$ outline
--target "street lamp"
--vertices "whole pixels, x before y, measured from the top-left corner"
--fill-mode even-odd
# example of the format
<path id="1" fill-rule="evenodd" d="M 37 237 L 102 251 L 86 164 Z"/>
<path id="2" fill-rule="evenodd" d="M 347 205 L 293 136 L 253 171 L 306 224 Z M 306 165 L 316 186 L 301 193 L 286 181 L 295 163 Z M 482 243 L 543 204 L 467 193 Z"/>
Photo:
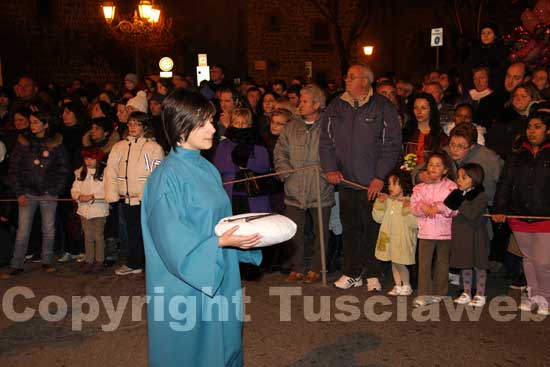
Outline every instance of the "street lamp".
<path id="1" fill-rule="evenodd" d="M 105 1 L 102 5 L 103 11 L 104 16 L 107 23 L 111 24 L 114 18 L 115 14 L 116 7 L 113 2 L 109 1 Z"/>
<path id="2" fill-rule="evenodd" d="M 374 46 L 364 46 L 363 49 L 363 51 L 366 56 L 370 56 L 372 55 L 374 50 Z"/>
<path id="3" fill-rule="evenodd" d="M 137 7 L 139 15 L 139 20 L 144 21 L 155 24 L 159 22 L 161 10 L 153 5 L 153 1 L 147 0 L 140 0 Z M 116 8 L 114 1 L 103 1 L 101 5 L 103 10 L 103 14 L 106 21 L 110 26 L 114 20 Z"/>
<path id="4" fill-rule="evenodd" d="M 144 0 L 140 0 L 138 7 L 140 18 L 143 19 L 149 20 L 151 16 L 152 5 L 152 1 Z"/>
<path id="5" fill-rule="evenodd" d="M 102 0 L 101 5 L 110 36 L 122 45 L 132 45 L 135 57 L 135 71 L 139 76 L 140 62 L 140 53 L 147 53 L 160 47 L 169 47 L 173 42 L 174 38 L 170 31 L 172 24 L 172 20 L 165 17 L 161 20 L 161 11 L 157 4 L 154 4 L 154 0 L 141 0 L 137 1 L 137 6 L 132 13 L 126 14 L 122 14 L 120 10 L 116 12 L 117 7 L 114 0 Z"/>

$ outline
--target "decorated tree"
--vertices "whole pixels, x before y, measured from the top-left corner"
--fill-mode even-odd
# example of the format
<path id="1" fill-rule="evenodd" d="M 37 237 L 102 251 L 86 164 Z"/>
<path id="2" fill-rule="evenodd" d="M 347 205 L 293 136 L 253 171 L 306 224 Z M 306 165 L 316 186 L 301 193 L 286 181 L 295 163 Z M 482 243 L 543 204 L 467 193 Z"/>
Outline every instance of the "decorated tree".
<path id="1" fill-rule="evenodd" d="M 505 36 L 504 38 L 511 50 L 510 57 L 510 62 L 523 62 L 531 68 L 547 64 L 550 60 L 550 0 L 539 0 L 532 9 L 526 9 L 521 16 L 522 25 L 515 28 L 511 34 Z"/>

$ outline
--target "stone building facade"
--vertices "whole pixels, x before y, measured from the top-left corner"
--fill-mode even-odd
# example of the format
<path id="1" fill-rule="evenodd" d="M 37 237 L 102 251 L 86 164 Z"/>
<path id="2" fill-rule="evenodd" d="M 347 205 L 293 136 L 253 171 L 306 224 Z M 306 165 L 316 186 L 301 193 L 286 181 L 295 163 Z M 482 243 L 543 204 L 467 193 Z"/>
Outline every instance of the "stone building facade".
<path id="1" fill-rule="evenodd" d="M 88 80 L 101 81 L 110 79 L 117 74 L 97 49 L 102 29 L 101 10 L 96 0 L 13 0 L 15 1 L 0 1 L 0 13 L 2 17 L 0 24 L 0 55 L 2 63 L 4 84 L 14 84 L 17 80 L 17 76 L 26 73 L 31 74 L 40 81 L 68 81 L 78 75 Z"/>

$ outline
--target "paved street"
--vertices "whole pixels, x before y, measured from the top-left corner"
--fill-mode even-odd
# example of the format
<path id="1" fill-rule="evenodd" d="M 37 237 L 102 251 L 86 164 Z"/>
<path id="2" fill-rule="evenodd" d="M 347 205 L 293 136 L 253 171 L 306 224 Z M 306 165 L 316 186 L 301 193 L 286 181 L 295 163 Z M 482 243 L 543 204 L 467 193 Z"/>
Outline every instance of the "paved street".
<path id="1" fill-rule="evenodd" d="M 547 345 L 549 320 L 536 315 L 532 321 L 521 321 L 522 315 L 512 307 L 503 312 L 505 305 L 499 310 L 495 299 L 488 303 L 477 321 L 469 321 L 465 311 L 461 318 L 447 311 L 451 304 L 441 304 L 423 311 L 411 309 L 411 300 L 380 297 L 368 297 L 365 288 L 342 291 L 317 285 L 295 288 L 283 283 L 281 274 L 266 274 L 260 281 L 245 282 L 246 294 L 251 299 L 246 309 L 252 320 L 245 323 L 244 336 L 245 366 L 252 366 L 477 366 L 548 366 L 550 349 L 542 346 Z M 107 271 L 99 275 L 81 275 L 75 271 L 76 264 L 63 265 L 56 274 L 44 274 L 36 264 L 28 264 L 26 273 L 17 279 L 0 283 L 3 305 L 0 317 L 0 367 L 22 366 L 80 366 L 147 366 L 146 320 L 138 304 L 145 289 L 143 276 L 118 277 Z M 67 316 L 56 322 L 47 322 L 39 314 L 46 314 L 46 307 L 39 312 L 39 305 L 55 301 L 52 295 L 61 297 L 67 305 Z M 511 303 L 519 301 L 520 291 L 509 290 L 499 276 L 492 275 L 489 279 L 490 296 L 507 294 Z M 94 295 L 102 311 L 94 321 L 85 321 L 89 310 L 70 297 Z M 21 315 L 28 310 L 36 310 L 34 316 L 24 323 L 7 320 L 9 295 L 17 294 L 13 311 Z M 130 296 L 119 326 L 110 323 L 107 310 L 122 309 L 119 296 Z M 294 294 L 302 292 L 302 296 L 283 297 L 274 294 Z M 50 306 L 49 312 L 55 316 L 57 309 Z M 284 304 L 289 298 L 291 311 Z M 132 300 L 136 303 L 132 316 Z M 435 321 L 420 321 L 430 317 Z"/>

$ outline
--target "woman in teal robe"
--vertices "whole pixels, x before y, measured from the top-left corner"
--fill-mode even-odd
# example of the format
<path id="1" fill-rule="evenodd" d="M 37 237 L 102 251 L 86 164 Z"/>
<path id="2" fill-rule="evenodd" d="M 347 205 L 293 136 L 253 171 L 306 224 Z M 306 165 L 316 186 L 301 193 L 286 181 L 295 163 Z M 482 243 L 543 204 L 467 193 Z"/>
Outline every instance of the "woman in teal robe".
<path id="1" fill-rule="evenodd" d="M 242 366 L 242 320 L 243 316 L 241 282 L 238 262 L 248 262 L 258 265 L 261 261 L 260 250 L 244 250 L 258 243 L 260 236 L 235 236 L 232 229 L 220 237 L 215 235 L 214 228 L 221 218 L 231 215 L 231 204 L 223 188 L 220 176 L 216 168 L 200 155 L 200 149 L 207 149 L 215 130 L 211 124 L 212 108 L 208 101 L 198 94 L 181 91 L 176 91 L 167 98 L 163 117 L 166 134 L 171 141 L 172 151 L 148 179 L 142 198 L 142 223 L 146 260 L 146 284 L 148 300 L 148 310 L 149 367 Z"/>

